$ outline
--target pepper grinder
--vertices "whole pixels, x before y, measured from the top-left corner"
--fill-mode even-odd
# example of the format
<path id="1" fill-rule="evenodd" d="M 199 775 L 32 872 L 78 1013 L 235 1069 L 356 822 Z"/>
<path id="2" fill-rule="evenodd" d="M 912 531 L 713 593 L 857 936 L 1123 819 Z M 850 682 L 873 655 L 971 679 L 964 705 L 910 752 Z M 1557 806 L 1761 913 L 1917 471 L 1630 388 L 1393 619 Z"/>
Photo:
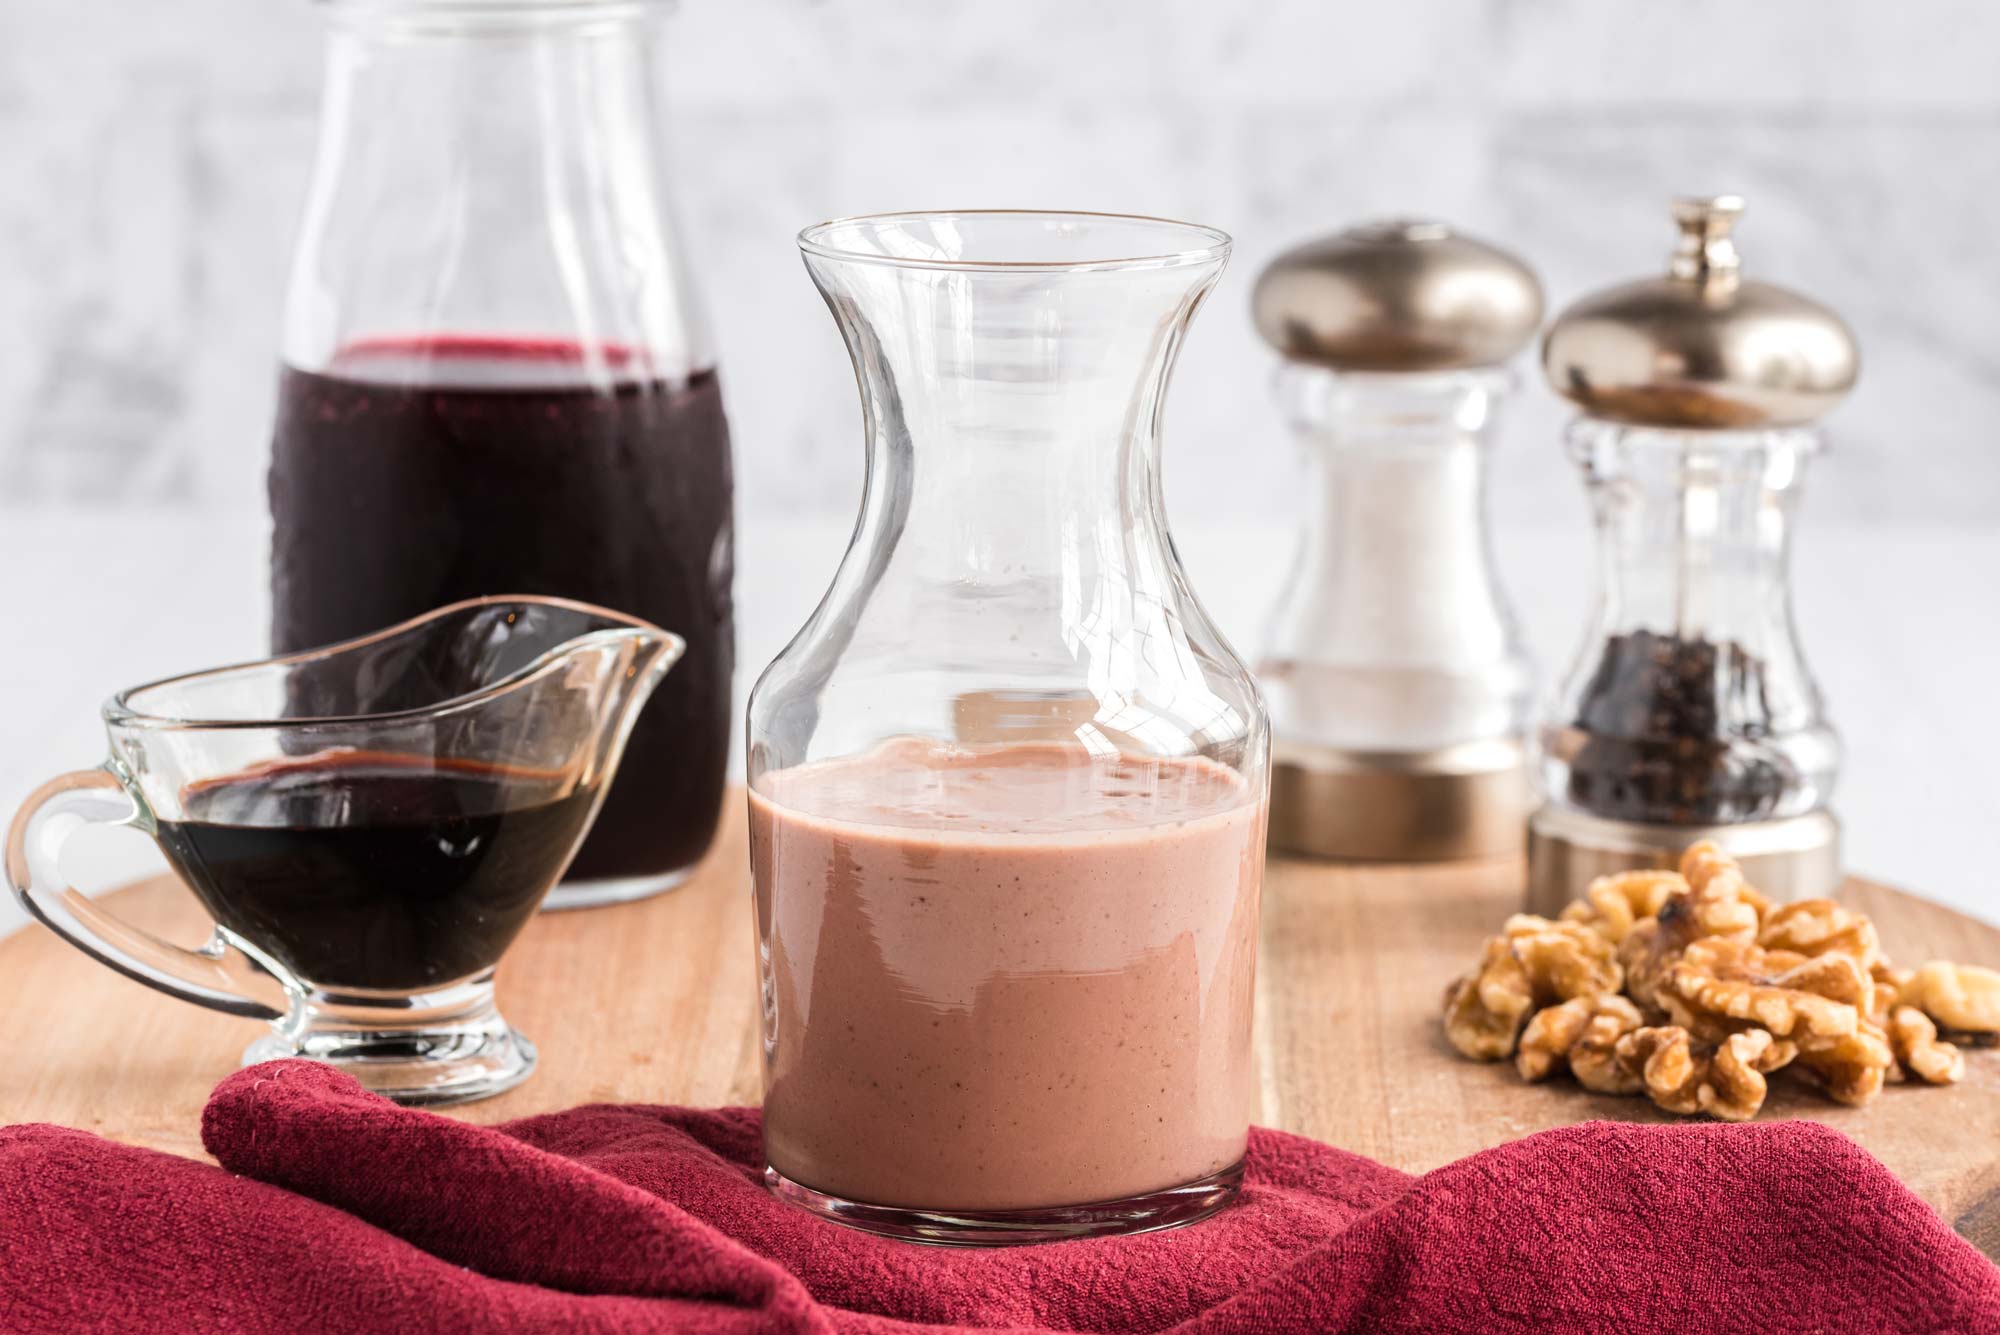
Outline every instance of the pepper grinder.
<path id="1" fill-rule="evenodd" d="M 1538 279 L 1518 258 L 1436 221 L 1395 221 L 1357 226 L 1278 256 L 1259 277 L 1253 300 L 1257 329 L 1284 357 L 1274 387 L 1304 455 L 1306 513 L 1291 569 L 1271 620 L 1259 673 L 1273 721 L 1273 782 L 1269 830 L 1273 851 L 1350 860 L 1425 861 L 1518 853 L 1529 799 L 1526 755 L 1535 672 L 1493 571 L 1485 514 L 1485 469 L 1497 408 L 1514 382 L 1505 364 L 1535 335 L 1544 307 Z"/>
<path id="2" fill-rule="evenodd" d="M 1528 903 L 1533 911 L 1552 912 L 1602 873 L 1668 865 L 1687 843 L 1710 838 L 1742 863 L 1749 881 L 1781 899 L 1830 894 L 1840 879 L 1839 825 L 1827 805 L 1839 761 L 1839 744 L 1798 644 L 1787 569 L 1793 514 L 1806 464 L 1822 445 L 1813 424 L 1850 391 L 1859 368 L 1855 336 L 1834 312 L 1796 292 L 1744 278 L 1731 233 L 1745 206 L 1735 195 L 1676 200 L 1672 212 L 1681 232 L 1668 274 L 1586 296 L 1560 315 L 1543 342 L 1542 365 L 1553 387 L 1583 411 L 1567 433 L 1569 450 L 1585 477 L 1599 540 L 1597 591 L 1584 646 L 1537 734 L 1543 802 L 1531 823 Z"/>

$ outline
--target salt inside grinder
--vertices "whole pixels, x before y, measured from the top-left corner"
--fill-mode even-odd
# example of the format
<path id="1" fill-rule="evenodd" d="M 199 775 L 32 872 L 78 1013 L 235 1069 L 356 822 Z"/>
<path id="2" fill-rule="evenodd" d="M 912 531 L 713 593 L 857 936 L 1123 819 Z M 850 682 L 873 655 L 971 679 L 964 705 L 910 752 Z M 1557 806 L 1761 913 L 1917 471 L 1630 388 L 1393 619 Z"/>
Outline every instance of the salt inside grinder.
<path id="1" fill-rule="evenodd" d="M 1859 361 L 1854 337 L 1835 313 L 1795 292 L 1743 278 L 1731 231 L 1744 206 L 1739 197 L 1676 200 L 1680 239 L 1667 276 L 1619 286 L 1581 299 L 1558 318 L 1543 343 L 1543 366 L 1554 388 L 1584 411 L 1568 432 L 1570 452 L 1584 473 L 1599 536 L 1598 591 L 1585 643 L 1538 734 L 1539 774 L 1546 801 L 1530 822 L 1529 906 L 1551 912 L 1606 872 L 1667 864 L 1690 841 L 1712 839 L 1741 862 L 1751 883 L 1783 898 L 1828 894 L 1840 880 L 1839 826 L 1827 806 L 1838 763 L 1838 744 L 1796 640 L 1788 575 L 1790 528 L 1804 467 L 1821 443 L 1811 424 L 1837 403 L 1854 383 Z"/>
<path id="2" fill-rule="evenodd" d="M 1518 852 L 1528 801 L 1526 738 L 1534 673 L 1493 573 L 1485 524 L 1484 471 L 1496 409 L 1513 381 L 1504 364 L 1531 339 L 1540 323 L 1543 297 L 1534 274 L 1514 256 L 1436 222 L 1396 221 L 1354 227 L 1283 253 L 1261 273 L 1254 296 L 1256 326 L 1286 359 L 1276 375 L 1276 392 L 1306 457 L 1306 515 L 1292 568 L 1272 618 L 1259 671 L 1274 725 L 1270 845 L 1277 851 L 1345 859 L 1422 861 Z"/>

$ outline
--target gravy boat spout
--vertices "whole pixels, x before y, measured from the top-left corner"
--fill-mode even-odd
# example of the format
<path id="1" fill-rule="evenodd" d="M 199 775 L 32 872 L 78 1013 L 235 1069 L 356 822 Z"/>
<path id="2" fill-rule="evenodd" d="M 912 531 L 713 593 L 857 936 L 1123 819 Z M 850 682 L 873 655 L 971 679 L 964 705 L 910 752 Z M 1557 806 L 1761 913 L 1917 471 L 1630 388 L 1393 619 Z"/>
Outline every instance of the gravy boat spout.
<path id="1" fill-rule="evenodd" d="M 531 718 L 542 728 L 537 737 L 510 730 L 510 739 L 544 758 L 584 740 L 585 716 L 598 763 L 615 765 L 617 750 L 638 709 L 685 648 L 680 637 L 635 617 L 573 600 L 526 595 L 496 595 L 455 603 L 362 637 L 271 659 L 188 674 L 121 691 L 105 709 L 107 725 L 139 733 L 284 728 L 321 732 L 403 727 L 423 720 Z M 557 695 L 581 691 L 557 711 L 550 708 Z M 478 745 L 496 747 L 503 739 L 488 734 Z"/>

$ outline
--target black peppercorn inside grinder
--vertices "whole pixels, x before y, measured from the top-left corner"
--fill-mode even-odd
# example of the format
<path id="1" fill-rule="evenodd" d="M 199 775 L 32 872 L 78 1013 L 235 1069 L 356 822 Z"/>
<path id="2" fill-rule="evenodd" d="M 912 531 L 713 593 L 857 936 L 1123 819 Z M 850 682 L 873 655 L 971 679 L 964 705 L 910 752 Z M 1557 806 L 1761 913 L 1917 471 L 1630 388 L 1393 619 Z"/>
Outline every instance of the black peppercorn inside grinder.
<path id="1" fill-rule="evenodd" d="M 1743 278 L 1731 232 L 1744 203 L 1724 196 L 1676 201 L 1680 240 L 1668 274 L 1586 296 L 1560 315 L 1543 342 L 1543 367 L 1555 389 L 1582 409 L 1568 444 L 1585 477 L 1601 544 L 1593 619 L 1578 657 L 1537 734 L 1543 803 L 1530 822 L 1529 908 L 1551 913 L 1602 873 L 1671 864 L 1688 842 L 1711 838 L 1740 861 L 1752 883 L 1780 898 L 1828 894 L 1840 880 L 1839 827 L 1828 806 L 1840 748 L 1796 639 L 1787 570 L 1791 523 L 1805 466 L 1820 444 L 1812 425 L 1851 389 L 1859 363 L 1854 336 L 1834 312 L 1794 292 Z"/>

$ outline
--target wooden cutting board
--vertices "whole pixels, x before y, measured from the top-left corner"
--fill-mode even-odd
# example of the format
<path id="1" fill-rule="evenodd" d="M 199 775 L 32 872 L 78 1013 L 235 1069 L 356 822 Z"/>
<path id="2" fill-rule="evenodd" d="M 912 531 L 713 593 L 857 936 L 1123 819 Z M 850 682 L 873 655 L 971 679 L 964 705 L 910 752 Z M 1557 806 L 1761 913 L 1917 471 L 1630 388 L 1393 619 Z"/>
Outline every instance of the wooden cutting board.
<path id="1" fill-rule="evenodd" d="M 1357 868 L 1274 861 L 1267 880 L 1257 1018 L 1262 1121 L 1416 1172 L 1544 1128 L 1594 1118 L 1669 1121 L 1643 1100 L 1590 1095 L 1565 1082 L 1525 1086 L 1509 1067 L 1464 1062 L 1447 1047 L 1437 1023 L 1442 988 L 1521 899 L 1522 866 L 1505 860 L 1444 866 Z M 706 864 L 684 888 L 646 904 L 538 917 L 500 969 L 501 1009 L 540 1046 L 541 1068 L 522 1088 L 449 1114 L 486 1123 L 602 1100 L 708 1105 L 754 1103 L 760 1095 L 751 905 L 740 801 Z M 0 942 L 0 1123 L 34 1120 L 66 1124 L 178 1154 L 200 1156 L 199 1111 L 211 1086 L 232 1069 L 261 1026 L 176 1002 L 101 968 L 36 924 Z M 1891 1087 L 1868 1109 L 1842 1109 L 1803 1091 L 1775 1090 L 1764 1116 L 1817 1119 L 1856 1138 L 1988 1254 L 2000 1258 L 2000 1049 L 1971 1052 L 1967 1081 L 1951 1088 Z M 1913 963 L 1936 957 L 2000 967 L 2000 931 L 1906 894 L 1856 879 L 1842 896 L 1875 918 L 1892 959 Z M 116 891 L 110 903 L 141 924 L 191 945 L 206 933 L 201 911 L 179 883 L 164 877 Z"/>

